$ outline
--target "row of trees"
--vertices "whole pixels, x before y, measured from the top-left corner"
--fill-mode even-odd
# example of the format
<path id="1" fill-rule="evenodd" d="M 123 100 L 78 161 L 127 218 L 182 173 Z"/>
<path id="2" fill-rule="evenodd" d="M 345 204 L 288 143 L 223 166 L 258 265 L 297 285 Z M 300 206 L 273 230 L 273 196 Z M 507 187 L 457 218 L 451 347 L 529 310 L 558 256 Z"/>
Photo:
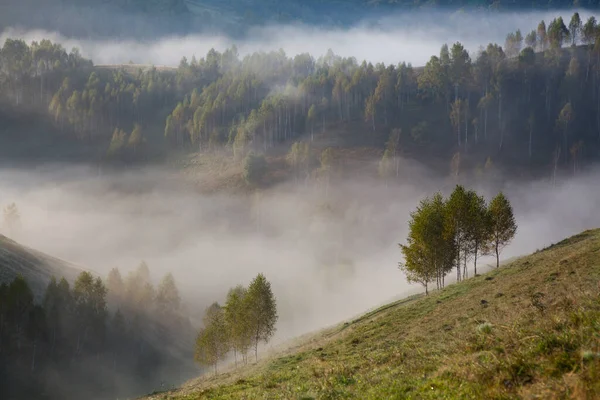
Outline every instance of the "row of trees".
<path id="1" fill-rule="evenodd" d="M 256 53 L 240 58 L 235 47 L 221 53 L 211 49 L 204 58 L 183 59 L 177 69 L 96 68 L 75 50 L 68 53 L 59 45 L 46 41 L 29 45 L 19 40 L 7 40 L 0 52 L 0 97 L 14 106 L 48 111 L 54 120 L 55 128 L 80 140 L 98 141 L 113 158 L 126 157 L 137 158 L 154 147 L 166 152 L 173 148 L 205 151 L 225 147 L 235 160 L 242 161 L 250 151 L 265 153 L 279 142 L 292 142 L 304 135 L 312 141 L 315 134 L 340 125 L 349 137 L 358 137 L 381 145 L 390 132 L 400 132 L 394 149 L 427 161 L 432 153 L 452 157 L 457 151 L 474 155 L 491 156 L 500 164 L 578 169 L 587 160 L 596 160 L 600 141 L 600 51 L 599 30 L 594 16 L 583 22 L 576 12 L 567 27 L 561 17 L 540 25 L 524 37 L 520 31 L 509 35 L 504 46 L 490 44 L 471 55 L 460 42 L 445 46 L 420 69 L 403 62 L 396 65 L 374 64 L 337 56 L 331 51 L 317 60 L 307 53 L 288 58 L 282 50 L 266 53 Z M 567 42 L 572 45 L 568 50 L 561 47 Z"/>
<path id="2" fill-rule="evenodd" d="M 472 259 L 476 275 L 478 256 L 494 254 L 496 261 L 496 267 L 499 267 L 499 256 L 503 248 L 510 243 L 516 233 L 517 227 L 511 205 L 501 192 L 487 204 L 484 198 L 473 191 L 458 185 L 447 200 L 439 192 L 433 196 L 422 200 L 416 210 L 411 215 L 408 238 L 406 244 L 399 244 L 405 260 L 398 265 L 406 273 L 408 281 L 419 283 L 425 286 L 427 294 L 429 284 L 435 282 L 438 289 L 444 287 L 446 275 L 456 268 L 457 281 L 468 278 L 468 270 L 467 265 Z"/>
<path id="3" fill-rule="evenodd" d="M 232 351 L 236 365 L 239 355 L 243 362 L 247 363 L 249 350 L 253 348 L 256 360 L 258 356 L 258 346 L 260 342 L 268 343 L 276 331 L 277 313 L 276 300 L 271 289 L 271 286 L 263 274 L 258 274 L 247 289 L 241 285 L 229 290 L 225 305 L 221 306 L 216 302 L 207 308 L 203 321 L 204 327 L 199 331 L 196 341 L 195 360 L 202 365 L 213 366 L 216 374 L 218 361 L 225 359 Z"/>
<path id="4" fill-rule="evenodd" d="M 23 276 L 0 285 L 0 371 L 0 380 L 3 391 L 10 398 L 36 397 L 43 392 L 50 398 L 95 398 L 138 394 L 165 377 L 164 368 L 172 367 L 175 380 L 189 377 L 177 375 L 188 356 L 193 336 L 190 320 L 181 312 L 179 293 L 171 274 L 166 275 L 156 288 L 151 284 L 148 267 L 143 263 L 124 280 L 117 269 L 113 269 L 105 281 L 87 272 L 82 272 L 72 285 L 65 279 L 51 279 L 43 296 L 34 293 Z"/>

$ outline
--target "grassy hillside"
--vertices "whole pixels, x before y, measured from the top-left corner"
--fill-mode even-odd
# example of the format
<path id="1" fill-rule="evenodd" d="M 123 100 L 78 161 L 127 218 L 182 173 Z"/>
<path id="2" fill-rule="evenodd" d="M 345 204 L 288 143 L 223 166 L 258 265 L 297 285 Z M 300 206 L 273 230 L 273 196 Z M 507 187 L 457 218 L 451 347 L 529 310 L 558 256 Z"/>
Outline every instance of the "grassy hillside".
<path id="1" fill-rule="evenodd" d="M 216 377 L 201 378 L 178 390 L 152 395 L 147 399 L 345 399 L 349 398 L 372 399 L 394 398 L 457 399 L 568 398 L 587 399 L 600 398 L 600 230 L 584 232 L 529 256 L 517 259 L 494 271 L 448 287 L 427 297 L 415 296 L 383 307 L 360 318 L 299 340 L 293 347 L 254 365 L 226 372 Z"/>
<path id="2" fill-rule="evenodd" d="M 66 262 L 29 248 L 20 245 L 16 242 L 0 234 L 0 283 L 12 281 L 16 276 L 21 275 L 27 280 L 35 295 L 39 299 L 43 294 L 52 276 L 58 279 L 64 277 L 71 282 L 83 271 L 77 267 Z"/>

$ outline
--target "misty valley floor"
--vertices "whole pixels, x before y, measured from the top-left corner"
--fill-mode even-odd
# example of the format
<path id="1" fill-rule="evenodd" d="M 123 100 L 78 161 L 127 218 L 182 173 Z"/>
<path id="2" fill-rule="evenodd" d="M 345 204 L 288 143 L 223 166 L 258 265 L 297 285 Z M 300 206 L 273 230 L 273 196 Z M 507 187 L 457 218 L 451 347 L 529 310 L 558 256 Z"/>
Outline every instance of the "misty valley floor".
<path id="1" fill-rule="evenodd" d="M 402 398 L 435 399 L 444 398 L 461 399 L 564 398 L 591 399 L 600 397 L 600 229 L 584 232 L 529 256 L 520 258 L 490 272 L 425 296 L 418 295 L 384 306 L 357 319 L 297 340 L 289 349 L 261 360 L 258 364 L 237 369 L 231 368 L 218 376 L 202 377 L 177 390 L 150 395 L 147 399 L 332 399 L 359 398 L 363 399 Z"/>

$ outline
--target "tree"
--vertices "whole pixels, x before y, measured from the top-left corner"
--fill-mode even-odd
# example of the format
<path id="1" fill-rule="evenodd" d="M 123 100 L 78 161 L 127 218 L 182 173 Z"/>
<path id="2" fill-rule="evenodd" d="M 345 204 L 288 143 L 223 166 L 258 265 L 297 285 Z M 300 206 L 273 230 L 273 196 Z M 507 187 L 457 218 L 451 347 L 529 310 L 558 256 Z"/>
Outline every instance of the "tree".
<path id="1" fill-rule="evenodd" d="M 542 20 L 538 25 L 537 30 L 537 34 L 539 49 L 541 52 L 545 51 L 547 47 L 548 41 L 547 31 L 545 22 Z"/>
<path id="2" fill-rule="evenodd" d="M 422 200 L 416 210 L 412 213 L 409 223 L 409 233 L 406 245 L 399 244 L 405 261 L 398 264 L 405 273 L 408 281 L 423 284 L 428 295 L 428 285 L 435 280 L 438 288 L 443 287 L 445 275 L 453 268 L 453 264 L 455 248 L 453 241 L 453 233 L 449 231 L 446 218 L 446 203 L 438 192 L 433 197 Z"/>
<path id="3" fill-rule="evenodd" d="M 92 350 L 97 350 L 104 339 L 104 334 L 105 320 L 107 315 L 106 304 L 106 289 L 102 281 L 99 277 L 95 279 L 90 272 L 82 272 L 75 281 L 73 288 L 73 296 L 75 308 L 79 326 L 77 345 L 77 352 L 81 353 L 86 343 L 92 344 Z"/>
<path id="4" fill-rule="evenodd" d="M 249 329 L 248 318 L 248 311 L 245 307 L 247 304 L 246 299 L 247 293 L 247 289 L 240 284 L 234 288 L 229 290 L 227 297 L 225 308 L 225 319 L 227 326 L 230 344 L 234 352 L 234 358 L 237 367 L 237 353 L 241 354 L 245 362 L 247 357 L 247 352 L 251 344 L 251 333 Z"/>
<path id="5" fill-rule="evenodd" d="M 311 142 L 314 141 L 314 129 L 316 118 L 317 113 L 317 109 L 315 105 L 313 104 L 312 104 L 308 111 L 307 118 L 307 122 L 310 124 L 311 128 Z"/>
<path id="6" fill-rule="evenodd" d="M 535 50 L 537 46 L 537 34 L 535 30 L 532 30 L 531 32 L 527 34 L 525 38 L 525 45 Z"/>
<path id="7" fill-rule="evenodd" d="M 20 227 L 20 214 L 17 205 L 13 202 L 4 208 L 4 224 L 7 230 L 9 235 L 14 237 L 14 236 L 18 231 Z"/>
<path id="8" fill-rule="evenodd" d="M 468 212 L 470 223 L 468 239 L 473 252 L 474 262 L 474 274 L 477 274 L 477 265 L 478 255 L 485 254 L 487 246 L 488 248 L 491 237 L 491 222 L 486 203 L 484 198 L 480 196 L 474 191 L 469 191 L 467 195 L 469 199 L 469 212 Z"/>
<path id="9" fill-rule="evenodd" d="M 575 12 L 572 17 L 569 24 L 569 35 L 571 39 L 572 45 L 572 46 L 576 46 L 578 39 L 579 39 L 582 27 L 582 23 L 578 12 Z"/>
<path id="10" fill-rule="evenodd" d="M 499 266 L 499 255 L 502 249 L 511 242 L 515 235 L 517 230 L 516 222 L 513 213 L 512 207 L 507 199 L 502 192 L 495 197 L 491 201 L 488 209 L 491 226 L 491 233 L 490 250 L 496 255 L 497 263 L 497 269 Z"/>
<path id="11" fill-rule="evenodd" d="M 120 155 L 127 142 L 127 133 L 121 129 L 115 128 L 107 152 L 108 155 L 112 157 L 116 157 Z"/>
<path id="12" fill-rule="evenodd" d="M 199 332 L 196 339 L 195 356 L 195 360 L 202 365 L 214 366 L 215 375 L 218 373 L 217 366 L 218 362 L 224 358 L 229 348 L 228 341 L 227 328 L 223 309 L 218 303 L 214 303 L 206 309 L 203 321 L 204 326 Z"/>
<path id="13" fill-rule="evenodd" d="M 455 248 L 457 275 L 457 281 L 461 281 L 461 260 L 466 264 L 468 258 L 471 254 L 470 247 L 470 212 L 469 197 L 464 187 L 460 185 L 456 185 L 448 200 L 446 210 L 446 227 L 448 231 L 452 233 Z"/>
<path id="14" fill-rule="evenodd" d="M 249 331 L 252 333 L 252 342 L 255 352 L 256 361 L 258 356 L 258 345 L 261 341 L 267 344 L 276 331 L 276 324 L 278 317 L 275 297 L 271 289 L 271 285 L 263 274 L 259 273 L 249 286 L 248 291 L 244 299 L 244 307 L 246 310 L 248 318 L 247 322 Z"/>
<path id="15" fill-rule="evenodd" d="M 380 176 L 386 179 L 386 185 L 387 183 L 387 178 L 394 175 L 398 178 L 399 172 L 399 167 L 400 161 L 398 155 L 400 145 L 401 129 L 395 128 L 397 129 L 393 129 L 386 144 L 386 148 L 379 165 L 379 172 Z"/>
<path id="16" fill-rule="evenodd" d="M 598 33 L 597 30 L 597 22 L 595 16 L 590 16 L 584 25 L 581 32 L 582 36 L 582 40 L 584 44 L 588 45 L 593 44 Z"/>
<path id="17" fill-rule="evenodd" d="M 179 292 L 175 283 L 174 276 L 168 272 L 159 284 L 157 288 L 155 301 L 158 311 L 162 314 L 173 315 L 179 311 L 181 302 Z"/>
<path id="18" fill-rule="evenodd" d="M 134 156 L 137 152 L 137 150 L 142 144 L 144 140 L 141 126 L 140 125 L 136 123 L 133 130 L 130 135 L 128 141 L 128 146 L 133 148 L 134 154 Z"/>
<path id="19" fill-rule="evenodd" d="M 260 184 L 267 171 L 267 164 L 264 155 L 257 155 L 253 153 L 249 153 L 244 162 L 243 177 L 246 182 L 250 185 L 254 186 Z"/>

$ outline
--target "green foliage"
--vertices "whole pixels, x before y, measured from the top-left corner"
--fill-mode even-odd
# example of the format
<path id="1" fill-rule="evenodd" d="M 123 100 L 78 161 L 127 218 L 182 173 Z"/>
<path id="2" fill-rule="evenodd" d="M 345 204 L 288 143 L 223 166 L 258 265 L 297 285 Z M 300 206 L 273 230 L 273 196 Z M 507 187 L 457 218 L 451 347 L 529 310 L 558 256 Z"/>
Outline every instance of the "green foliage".
<path id="1" fill-rule="evenodd" d="M 276 301 L 272 291 L 270 283 L 263 274 L 259 274 L 249 285 L 247 293 L 244 299 L 244 308 L 247 314 L 247 320 L 249 331 L 252 335 L 251 338 L 255 351 L 256 359 L 258 352 L 258 344 L 261 342 L 267 343 L 275 333 L 276 329 L 276 323 L 278 319 Z"/>
<path id="2" fill-rule="evenodd" d="M 506 197 L 501 192 L 495 197 L 493 198 L 489 205 L 490 234 L 490 251 L 496 254 L 497 263 L 497 267 L 499 267 L 499 255 L 502 249 L 511 242 L 515 235 L 517 230 L 517 226 L 511 205 Z"/>
<path id="3" fill-rule="evenodd" d="M 435 280 L 438 289 L 444 287 L 444 278 L 455 266 L 457 271 L 457 280 L 465 279 L 468 274 L 467 262 L 474 258 L 474 273 L 477 274 L 477 257 L 497 249 L 496 256 L 499 261 L 499 251 L 511 241 L 516 231 L 516 224 L 509 202 L 501 193 L 493 199 L 488 208 L 484 198 L 472 190 L 467 190 L 458 184 L 448 199 L 444 200 L 441 194 L 437 193 L 433 197 L 422 200 L 411 216 L 409 223 L 409 232 L 406 244 L 399 244 L 405 260 L 398 265 L 406 273 L 408 281 L 422 284 L 428 293 L 428 285 Z"/>
<path id="4" fill-rule="evenodd" d="M 217 365 L 219 361 L 224 359 L 229 349 L 229 334 L 224 311 L 222 307 L 217 303 L 213 303 L 206 311 L 203 320 L 204 327 L 199 331 L 196 341 L 195 360 L 202 365 L 214 366 L 215 372 L 217 374 Z"/>
<path id="5" fill-rule="evenodd" d="M 243 178 L 248 184 L 254 186 L 259 185 L 262 181 L 267 171 L 267 163 L 264 155 L 257 155 L 253 153 L 249 153 L 244 160 Z"/>
<path id="6" fill-rule="evenodd" d="M 446 215 L 447 211 L 447 205 L 441 194 L 437 193 L 431 199 L 427 198 L 421 201 L 415 212 L 411 213 L 411 219 L 409 223 L 409 233 L 406 245 L 399 245 L 404 256 L 404 262 L 399 265 L 405 273 L 409 282 L 416 282 L 422 284 L 428 294 L 428 286 L 430 282 L 436 281 L 438 288 L 443 285 L 443 278 L 452 267 L 454 258 L 455 249 L 451 232 L 448 231 Z"/>
<path id="7" fill-rule="evenodd" d="M 228 292 L 225 308 L 225 316 L 231 348 L 234 352 L 235 361 L 237 364 L 237 355 L 240 354 L 244 360 L 246 360 L 248 351 L 251 345 L 251 338 L 250 325 L 248 319 L 249 316 L 246 308 L 247 304 L 246 298 L 247 294 L 247 289 L 240 284 Z"/>

